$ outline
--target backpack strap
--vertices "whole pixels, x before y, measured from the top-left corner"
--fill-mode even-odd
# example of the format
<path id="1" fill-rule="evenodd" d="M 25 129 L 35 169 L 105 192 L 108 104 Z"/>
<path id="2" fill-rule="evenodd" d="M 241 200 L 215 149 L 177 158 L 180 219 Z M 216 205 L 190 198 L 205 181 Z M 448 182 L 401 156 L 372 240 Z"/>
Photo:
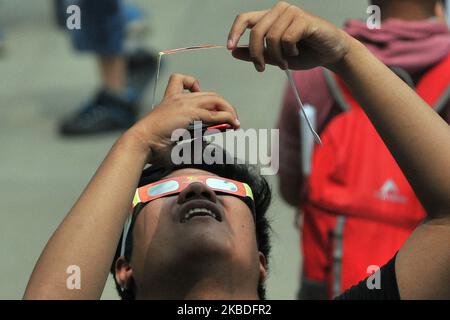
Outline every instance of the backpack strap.
<path id="1" fill-rule="evenodd" d="M 342 79 L 332 72 L 324 68 L 325 77 L 330 91 L 333 97 L 338 104 L 342 111 L 346 112 L 352 109 L 356 108 L 360 108 L 358 103 L 352 95 L 350 91 Z"/>
<path id="2" fill-rule="evenodd" d="M 351 106 L 345 98 L 342 88 L 342 86 L 337 82 L 339 81 L 335 74 L 327 69 L 323 68 L 325 78 L 329 89 L 334 99 L 338 104 L 341 109 L 345 112 L 350 110 Z"/>
<path id="3" fill-rule="evenodd" d="M 436 112 L 440 113 L 447 106 L 450 99 L 450 55 L 426 72 L 417 85 L 416 91 Z M 359 106 L 357 102 L 353 97 L 345 84 L 337 75 L 326 69 L 324 69 L 324 75 L 329 89 L 333 97 L 343 111 L 348 111 L 352 108 Z M 412 82 L 408 80 L 412 78 L 406 74 L 398 73 L 402 69 L 396 68 L 392 68 L 408 85 L 412 86 Z"/>
<path id="4" fill-rule="evenodd" d="M 417 85 L 416 88 L 417 93 L 430 105 L 431 105 L 436 112 L 440 113 L 448 104 L 450 97 L 450 54 L 441 62 L 435 66 L 430 69 L 421 79 Z"/>
<path id="5" fill-rule="evenodd" d="M 407 71 L 402 68 L 393 66 L 388 67 L 407 84 L 414 90 L 415 90 L 415 85 L 414 81 L 411 76 Z"/>

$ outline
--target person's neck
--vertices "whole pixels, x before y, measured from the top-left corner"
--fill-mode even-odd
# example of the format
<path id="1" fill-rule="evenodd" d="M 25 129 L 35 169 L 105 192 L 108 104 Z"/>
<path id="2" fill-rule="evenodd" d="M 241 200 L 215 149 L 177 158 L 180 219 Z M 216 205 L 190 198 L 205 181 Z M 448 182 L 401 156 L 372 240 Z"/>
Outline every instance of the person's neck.
<path id="1" fill-rule="evenodd" d="M 224 264 L 216 266 L 209 264 L 204 268 L 198 266 L 190 268 L 185 264 L 182 269 L 173 270 L 170 272 L 166 272 L 152 279 L 147 279 L 147 283 L 146 290 L 137 290 L 136 300 L 162 300 L 228 300 L 255 300 L 259 299 L 257 289 L 254 284 L 257 280 L 247 276 L 246 272 L 235 272 L 229 268 L 229 265 L 224 268 Z"/>
<path id="2" fill-rule="evenodd" d="M 160 287 L 137 296 L 136 300 L 259 300 L 257 293 L 252 294 L 246 290 L 242 290 L 238 287 L 232 289 L 220 283 L 220 284 L 215 281 L 210 281 L 210 279 L 204 279 L 188 287 L 181 285 L 166 285 L 164 288 Z"/>
<path id="3" fill-rule="evenodd" d="M 387 2 L 382 6 L 381 15 L 382 20 L 393 18 L 408 21 L 415 21 L 426 20 L 434 17 L 435 15 L 433 6 L 428 7 L 430 8 L 425 7 L 423 3 L 415 2 L 390 1 L 385 1 Z"/>
<path id="4" fill-rule="evenodd" d="M 156 285 L 150 290 L 141 294 L 138 292 L 136 299 L 139 300 L 258 300 L 259 298 L 256 292 L 252 293 L 244 287 L 236 287 L 232 288 L 222 280 L 220 283 L 214 279 L 199 279 L 197 282 L 193 283 L 189 281 L 182 283 L 166 283 L 164 285 Z"/>

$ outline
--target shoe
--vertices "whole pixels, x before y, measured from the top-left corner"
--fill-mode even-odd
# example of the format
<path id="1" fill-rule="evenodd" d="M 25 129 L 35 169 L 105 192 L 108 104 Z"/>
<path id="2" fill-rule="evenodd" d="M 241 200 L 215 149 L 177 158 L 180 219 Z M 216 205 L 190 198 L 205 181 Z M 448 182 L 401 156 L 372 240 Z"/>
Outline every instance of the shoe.
<path id="1" fill-rule="evenodd" d="M 137 116 L 137 109 L 133 103 L 119 96 L 103 90 L 101 90 L 94 99 L 78 112 L 61 123 L 59 129 L 60 134 L 64 136 L 78 136 L 93 135 L 121 130 L 125 130 L 132 126 L 136 120 Z"/>

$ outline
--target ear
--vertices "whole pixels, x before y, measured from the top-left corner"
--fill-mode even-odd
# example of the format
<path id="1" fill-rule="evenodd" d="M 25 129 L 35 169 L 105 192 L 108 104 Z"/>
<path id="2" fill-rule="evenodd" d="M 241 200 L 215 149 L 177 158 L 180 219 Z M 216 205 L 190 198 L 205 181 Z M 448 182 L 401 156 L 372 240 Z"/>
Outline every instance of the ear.
<path id="1" fill-rule="evenodd" d="M 267 265 L 266 258 L 263 253 L 259 252 L 259 276 L 260 282 L 265 282 L 265 279 L 266 281 L 268 275 L 267 270 Z"/>
<path id="2" fill-rule="evenodd" d="M 132 279 L 133 275 L 133 269 L 132 269 L 130 264 L 126 259 L 125 257 L 121 256 L 116 260 L 115 267 L 115 279 L 122 289 L 126 289 L 130 287 L 129 285 Z"/>

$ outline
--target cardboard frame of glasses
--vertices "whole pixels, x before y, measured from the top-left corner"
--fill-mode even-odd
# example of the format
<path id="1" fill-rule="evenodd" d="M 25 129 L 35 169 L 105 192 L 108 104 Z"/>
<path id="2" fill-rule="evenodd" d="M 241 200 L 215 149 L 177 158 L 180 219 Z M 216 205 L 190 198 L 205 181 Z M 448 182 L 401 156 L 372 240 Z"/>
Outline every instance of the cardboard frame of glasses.
<path id="1" fill-rule="evenodd" d="M 202 50 L 213 49 L 226 49 L 226 47 L 221 45 L 198 45 L 194 46 L 172 49 L 166 50 L 159 52 L 157 64 L 157 69 L 153 91 L 152 104 L 152 110 L 155 106 L 156 94 L 160 75 L 161 61 L 163 56 L 168 55 L 185 52 Z M 323 145 L 319 135 L 314 129 L 306 113 L 297 88 L 294 81 L 291 70 L 287 69 L 285 72 L 289 83 L 294 94 L 299 107 L 299 111 L 306 121 L 308 125 L 310 131 L 313 136 L 316 143 Z M 220 126 L 209 127 L 212 128 L 217 128 L 222 129 L 231 128 L 227 125 L 218 125 Z"/>

